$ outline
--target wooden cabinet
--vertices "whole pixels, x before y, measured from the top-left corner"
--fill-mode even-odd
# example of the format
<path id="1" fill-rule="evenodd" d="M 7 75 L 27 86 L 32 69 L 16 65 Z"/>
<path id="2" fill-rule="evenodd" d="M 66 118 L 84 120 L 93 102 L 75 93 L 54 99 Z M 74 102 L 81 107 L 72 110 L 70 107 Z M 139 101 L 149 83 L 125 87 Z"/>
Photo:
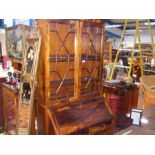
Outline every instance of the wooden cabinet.
<path id="1" fill-rule="evenodd" d="M 103 58 L 105 34 L 104 29 L 104 20 L 38 20 L 38 25 L 41 31 L 42 39 L 40 58 L 38 72 L 38 116 L 39 134 L 82 134 L 80 133 L 94 134 L 99 132 L 99 128 L 96 132 L 96 126 L 102 122 L 104 118 L 105 106 L 101 106 L 101 110 L 97 107 L 102 104 L 98 104 L 99 98 L 103 93 L 102 81 L 103 73 Z M 92 100 L 87 103 L 89 104 L 82 105 L 81 103 L 84 97 Z M 112 118 L 109 112 L 107 110 L 109 121 L 107 122 L 112 122 Z M 64 104 L 66 107 L 59 107 Z M 67 119 L 65 120 L 63 119 L 63 115 Z M 85 107 L 81 110 L 80 107 Z M 64 121 L 62 123 L 61 117 Z M 104 128 L 103 125 L 100 130 Z M 105 103 L 102 100 L 103 105 Z M 56 108 L 56 110 L 52 109 Z M 59 114 L 59 110 L 61 111 Z M 60 117 L 57 115 L 61 115 Z M 89 122 L 90 124 L 86 123 Z"/>
<path id="2" fill-rule="evenodd" d="M 6 133 L 12 135 L 17 134 L 18 117 L 18 99 L 19 91 L 13 86 L 9 84 L 3 83 L 2 86 L 3 96 L 3 100 L 4 120 L 4 128 Z M 37 106 L 36 108 L 37 100 L 37 96 L 35 96 L 35 101 L 33 110 L 31 126 L 30 133 L 31 134 L 33 135 L 36 134 L 35 127 L 35 121 L 37 114 Z M 26 116 L 22 118 L 25 119 L 26 119 L 27 112 L 25 111 L 23 111 L 23 115 Z"/>
<path id="3" fill-rule="evenodd" d="M 138 96 L 139 88 L 134 84 L 127 84 L 123 82 L 123 83 L 114 84 L 110 84 L 110 85 L 105 83 L 104 85 L 104 89 L 105 101 L 111 112 L 114 116 L 115 117 L 114 124 L 115 127 L 114 127 L 116 131 L 119 131 L 120 129 L 124 129 L 130 126 L 132 122 L 132 119 L 126 116 L 131 112 L 132 107 L 133 108 L 137 108 L 138 104 Z"/>
<path id="4" fill-rule="evenodd" d="M 107 105 L 114 115 L 120 115 L 118 114 L 124 115 L 129 114 L 132 108 L 137 108 L 138 104 L 139 87 L 135 84 L 126 84 L 126 83 L 110 85 L 105 83 L 104 85 L 104 89 L 105 101 Z"/>
<path id="5" fill-rule="evenodd" d="M 18 106 L 18 92 L 13 86 L 3 83 L 3 102 L 4 116 L 4 120 L 5 132 L 8 134 L 16 134 L 17 132 L 17 122 Z"/>
<path id="6" fill-rule="evenodd" d="M 2 132 L 4 128 L 4 120 L 3 113 L 4 115 L 3 108 L 3 97 L 2 84 L 5 80 L 5 78 L 0 78 L 0 132 Z"/>

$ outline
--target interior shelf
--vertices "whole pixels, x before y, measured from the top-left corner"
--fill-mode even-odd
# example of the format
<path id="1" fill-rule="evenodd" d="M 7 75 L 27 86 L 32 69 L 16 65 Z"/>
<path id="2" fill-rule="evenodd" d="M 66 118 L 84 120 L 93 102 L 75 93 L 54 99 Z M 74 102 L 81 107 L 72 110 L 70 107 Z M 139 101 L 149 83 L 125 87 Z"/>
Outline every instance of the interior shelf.
<path id="1" fill-rule="evenodd" d="M 51 64 L 53 62 L 63 62 L 74 61 L 74 54 L 69 54 L 71 55 L 50 55 L 50 60 Z M 81 59 L 81 61 L 99 61 L 101 57 L 101 55 L 100 54 L 94 55 L 92 55 L 82 54 Z"/>
<path id="2" fill-rule="evenodd" d="M 62 81 L 61 80 L 57 80 L 55 81 L 51 81 L 50 84 L 50 88 L 58 87 Z M 69 85 L 73 85 L 74 83 L 74 79 L 66 79 L 66 81 L 65 79 L 62 85 L 62 86 Z M 90 77 L 84 77 L 86 78 L 82 78 L 81 81 L 83 83 L 85 83 L 89 81 Z M 100 80 L 96 78 L 91 78 L 91 82 L 98 81 Z"/>

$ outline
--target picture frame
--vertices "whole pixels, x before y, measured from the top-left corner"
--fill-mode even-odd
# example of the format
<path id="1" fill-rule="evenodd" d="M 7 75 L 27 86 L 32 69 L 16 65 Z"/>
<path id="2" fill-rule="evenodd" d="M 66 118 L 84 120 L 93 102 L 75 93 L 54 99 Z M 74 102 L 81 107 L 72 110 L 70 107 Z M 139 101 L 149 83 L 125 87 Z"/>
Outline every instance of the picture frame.
<path id="1" fill-rule="evenodd" d="M 133 108 L 131 109 L 130 118 L 133 120 L 132 123 L 134 125 L 140 126 L 141 124 L 141 120 L 143 112 L 142 109 L 138 109 Z"/>

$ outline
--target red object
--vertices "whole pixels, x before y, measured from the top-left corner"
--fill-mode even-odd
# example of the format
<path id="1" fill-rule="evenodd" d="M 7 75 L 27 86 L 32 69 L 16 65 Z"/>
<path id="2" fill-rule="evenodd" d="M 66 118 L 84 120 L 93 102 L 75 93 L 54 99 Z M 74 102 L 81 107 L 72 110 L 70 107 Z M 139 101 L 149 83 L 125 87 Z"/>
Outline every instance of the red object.
<path id="1" fill-rule="evenodd" d="M 118 116 L 118 115 L 122 114 L 123 110 L 123 101 L 124 101 L 122 97 L 118 95 L 112 94 L 110 94 L 109 99 L 110 97 L 109 104 L 109 105 L 114 116 Z"/>
<path id="2" fill-rule="evenodd" d="M 110 97 L 110 105 L 109 103 L 112 112 L 116 119 L 115 118 L 114 124 L 115 126 L 121 129 L 123 129 L 129 127 L 131 125 L 132 121 L 131 119 L 125 116 L 123 112 L 124 112 L 124 102 L 123 97 L 119 95 L 111 94 Z"/>
<path id="3" fill-rule="evenodd" d="M 3 56 L 3 68 L 6 69 L 7 65 L 7 61 L 10 60 L 8 56 Z"/>

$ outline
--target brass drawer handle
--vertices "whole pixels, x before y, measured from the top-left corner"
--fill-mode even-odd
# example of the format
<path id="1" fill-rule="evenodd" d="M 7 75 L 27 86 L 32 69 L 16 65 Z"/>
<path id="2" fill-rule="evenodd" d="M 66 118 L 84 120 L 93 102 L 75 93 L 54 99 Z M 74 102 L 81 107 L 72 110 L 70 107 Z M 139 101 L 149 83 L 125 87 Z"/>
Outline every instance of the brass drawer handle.
<path id="1" fill-rule="evenodd" d="M 101 124 L 103 125 L 99 125 L 94 127 L 89 128 L 89 134 L 96 134 L 100 132 L 105 130 L 106 126 L 105 124 Z"/>

